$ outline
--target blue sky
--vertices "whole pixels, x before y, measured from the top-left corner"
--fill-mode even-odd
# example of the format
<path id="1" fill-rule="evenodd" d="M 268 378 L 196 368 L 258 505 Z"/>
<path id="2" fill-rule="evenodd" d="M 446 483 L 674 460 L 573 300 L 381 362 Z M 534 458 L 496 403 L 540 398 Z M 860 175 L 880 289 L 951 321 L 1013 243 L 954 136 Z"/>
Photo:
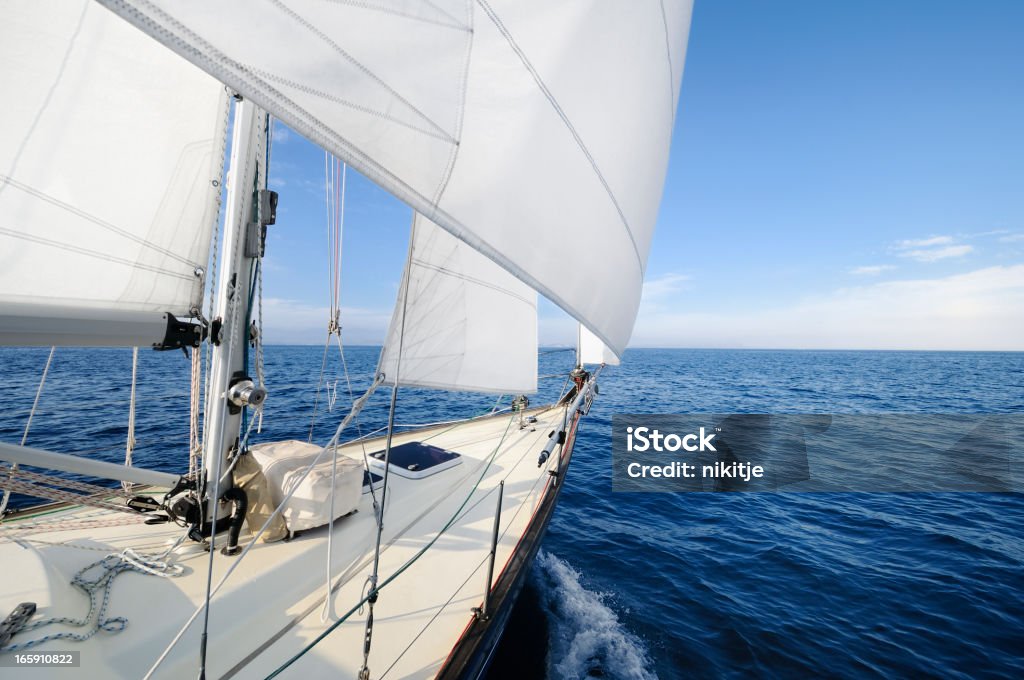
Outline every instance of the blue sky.
<path id="1" fill-rule="evenodd" d="M 986 0 L 976 3 L 935 1 L 784 2 L 696 1 L 669 169 L 633 346 L 946 349 L 1024 349 L 1024 39 L 1024 2 Z M 266 273 L 268 341 L 323 342 L 328 294 L 323 152 L 290 130 L 277 128 L 270 182 L 281 194 L 280 216 L 269 237 Z M 408 208 L 349 170 L 342 293 L 344 326 L 349 343 L 379 342 L 383 337 L 404 259 L 411 213 Z M 568 344 L 574 335 L 567 317 L 549 303 L 541 306 L 541 344 Z"/>

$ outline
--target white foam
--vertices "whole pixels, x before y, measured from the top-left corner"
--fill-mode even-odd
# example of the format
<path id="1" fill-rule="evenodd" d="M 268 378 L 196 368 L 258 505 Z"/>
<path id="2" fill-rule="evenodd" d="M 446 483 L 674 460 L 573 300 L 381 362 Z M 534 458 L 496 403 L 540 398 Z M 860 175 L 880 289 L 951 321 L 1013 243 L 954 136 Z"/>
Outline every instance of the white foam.
<path id="1" fill-rule="evenodd" d="M 547 674 L 550 679 L 569 680 L 597 677 L 627 680 L 658 680 L 650 658 L 642 641 L 624 627 L 613 610 L 605 602 L 609 595 L 588 590 L 580 583 L 580 573 L 563 560 L 542 550 L 538 555 L 533 573 L 541 596 L 542 605 L 549 617 L 549 650 L 547 662 Z"/>

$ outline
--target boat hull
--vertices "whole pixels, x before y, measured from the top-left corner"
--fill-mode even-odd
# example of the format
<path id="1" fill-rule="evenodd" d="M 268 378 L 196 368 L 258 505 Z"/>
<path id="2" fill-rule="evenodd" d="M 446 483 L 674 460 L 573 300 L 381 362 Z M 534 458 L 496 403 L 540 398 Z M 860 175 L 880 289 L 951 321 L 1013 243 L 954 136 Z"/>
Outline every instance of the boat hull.
<path id="1" fill-rule="evenodd" d="M 580 416 L 577 412 L 567 434 L 566 442 L 561 451 L 557 477 L 553 475 L 548 483 L 543 496 L 527 528 L 494 585 L 490 596 L 491 616 L 486 620 L 479 618 L 472 620 L 437 676 L 438 680 L 479 680 L 486 676 L 519 596 L 524 586 L 556 506 L 571 460 Z"/>

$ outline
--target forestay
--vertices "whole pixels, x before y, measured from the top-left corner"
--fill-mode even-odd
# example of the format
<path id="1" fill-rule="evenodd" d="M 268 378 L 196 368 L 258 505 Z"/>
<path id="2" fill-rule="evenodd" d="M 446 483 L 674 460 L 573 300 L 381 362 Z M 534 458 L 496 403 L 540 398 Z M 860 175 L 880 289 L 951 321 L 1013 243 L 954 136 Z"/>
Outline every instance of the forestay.
<path id="1" fill-rule="evenodd" d="M 619 355 L 631 335 L 664 178 L 691 13 L 691 0 L 612 2 L 605 0 L 436 0 L 432 2 L 277 0 L 255 3 L 245 0 L 99 0 L 106 5 L 341 158 L 580 319 Z"/>
<path id="2" fill-rule="evenodd" d="M 199 306 L 212 229 L 216 221 L 223 162 L 223 143 L 228 99 L 223 85 L 94 3 L 83 0 L 20 0 L 6 3 L 0 29 L 0 87 L 4 103 L 0 151 L 0 344 L 148 344 L 163 338 L 165 312 L 184 317 Z"/>
<path id="3" fill-rule="evenodd" d="M 533 290 L 497 265 L 422 216 L 416 214 L 413 224 L 408 262 L 379 366 L 386 384 L 393 384 L 396 378 L 401 385 L 457 390 L 522 394 L 535 392 L 537 387 L 537 295 Z"/>

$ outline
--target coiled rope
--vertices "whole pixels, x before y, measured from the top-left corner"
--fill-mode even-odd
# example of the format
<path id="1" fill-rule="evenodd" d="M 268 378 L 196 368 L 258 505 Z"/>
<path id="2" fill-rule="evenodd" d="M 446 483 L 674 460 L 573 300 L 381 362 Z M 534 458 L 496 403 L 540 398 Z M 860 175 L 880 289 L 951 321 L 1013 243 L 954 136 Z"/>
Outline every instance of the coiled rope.
<path id="1" fill-rule="evenodd" d="M 89 598 L 89 610 L 83 618 L 65 617 L 54 617 L 23 624 L 14 634 L 23 633 L 58 624 L 88 629 L 81 633 L 68 631 L 55 633 L 24 642 L 16 643 L 0 648 L 0 653 L 21 651 L 50 641 L 66 639 L 82 642 L 88 640 L 101 630 L 113 634 L 123 631 L 129 622 L 126 617 L 108 617 L 107 612 L 114 580 L 121 574 L 130 571 L 167 578 L 180 576 L 184 570 L 181 565 L 174 564 L 166 558 L 187 536 L 183 533 L 176 542 L 165 551 L 157 555 L 143 555 L 129 548 L 119 553 L 112 553 L 88 565 L 77 572 L 70 582 Z"/>

